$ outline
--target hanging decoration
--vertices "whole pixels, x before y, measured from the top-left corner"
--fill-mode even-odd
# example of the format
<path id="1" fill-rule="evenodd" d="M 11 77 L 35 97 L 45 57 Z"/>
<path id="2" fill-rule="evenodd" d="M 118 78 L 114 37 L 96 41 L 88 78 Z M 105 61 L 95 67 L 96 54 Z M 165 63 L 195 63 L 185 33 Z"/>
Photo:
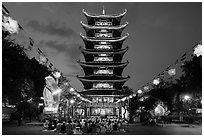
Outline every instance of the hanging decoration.
<path id="1" fill-rule="evenodd" d="M 197 57 L 202 56 L 202 46 L 203 45 L 199 44 L 194 48 L 194 50 L 193 54 L 197 56 Z"/>
<path id="2" fill-rule="evenodd" d="M 149 86 L 144 86 L 144 90 L 147 91 L 149 90 Z"/>
<path id="3" fill-rule="evenodd" d="M 11 34 L 18 33 L 20 29 L 19 30 L 19 26 L 17 21 L 12 19 L 10 16 L 7 16 L 3 15 L 2 18 L 2 29 L 5 31 L 9 32 Z"/>
<path id="4" fill-rule="evenodd" d="M 136 97 L 136 94 L 133 94 L 133 97 Z"/>
<path id="5" fill-rule="evenodd" d="M 158 78 L 157 78 L 153 80 L 153 84 L 156 85 L 158 85 L 160 83 L 160 79 Z"/>
<path id="6" fill-rule="evenodd" d="M 168 74 L 171 76 L 176 75 L 176 69 L 174 68 L 175 69 L 170 69 L 168 70 Z"/>
<path id="7" fill-rule="evenodd" d="M 40 55 L 39 59 L 40 57 L 39 62 L 41 64 L 45 64 L 47 62 L 47 58 L 45 56 L 41 55 Z"/>
<path id="8" fill-rule="evenodd" d="M 164 107 L 159 104 L 155 107 L 154 112 L 155 116 L 163 116 L 165 113 L 165 111 Z"/>
<path id="9" fill-rule="evenodd" d="M 144 91 L 141 90 L 138 90 L 137 93 L 140 94 Z"/>
<path id="10" fill-rule="evenodd" d="M 54 73 L 53 71 L 53 75 L 56 77 L 54 78 L 60 78 L 61 77 L 61 73 L 59 71 L 55 71 Z"/>
<path id="11" fill-rule="evenodd" d="M 129 98 L 133 98 L 133 96 L 131 95 L 129 95 Z"/>

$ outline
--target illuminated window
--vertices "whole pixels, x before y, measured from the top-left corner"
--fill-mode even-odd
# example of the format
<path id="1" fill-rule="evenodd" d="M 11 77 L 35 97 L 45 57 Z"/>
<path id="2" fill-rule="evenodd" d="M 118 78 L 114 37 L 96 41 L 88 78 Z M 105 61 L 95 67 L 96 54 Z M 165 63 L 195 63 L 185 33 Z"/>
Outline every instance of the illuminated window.
<path id="1" fill-rule="evenodd" d="M 95 37 L 100 38 L 111 38 L 112 37 L 112 33 L 95 33 Z"/>
<path id="2" fill-rule="evenodd" d="M 104 45 L 109 43 L 105 42 L 107 41 L 101 41 L 100 44 L 104 44 Z"/>
<path id="3" fill-rule="evenodd" d="M 112 24 L 112 22 L 107 22 L 104 20 L 103 22 L 103 20 L 99 22 L 98 21 L 96 22 L 95 23 L 96 26 L 111 26 Z"/>
<path id="4" fill-rule="evenodd" d="M 94 74 L 109 74 L 109 75 L 113 74 L 113 70 L 96 70 L 95 69 Z"/>
<path id="5" fill-rule="evenodd" d="M 103 33 L 107 33 L 108 31 L 104 29 L 100 29 L 102 30 L 99 32 Z"/>
<path id="6" fill-rule="evenodd" d="M 112 47 L 112 45 L 95 45 L 95 49 L 111 49 Z"/>
<path id="7" fill-rule="evenodd" d="M 103 62 L 107 62 L 105 61 L 109 62 L 113 61 L 113 58 L 111 57 L 96 57 L 95 56 L 94 61 L 101 62 L 99 61 Z"/>
<path id="8" fill-rule="evenodd" d="M 109 89 L 113 88 L 113 84 L 109 83 L 94 83 L 93 86 L 93 88 L 98 89 L 106 88 Z"/>
<path id="9" fill-rule="evenodd" d="M 98 54 L 98 56 L 103 57 L 109 56 L 107 55 L 109 54 L 105 54 L 101 53 L 102 54 Z"/>

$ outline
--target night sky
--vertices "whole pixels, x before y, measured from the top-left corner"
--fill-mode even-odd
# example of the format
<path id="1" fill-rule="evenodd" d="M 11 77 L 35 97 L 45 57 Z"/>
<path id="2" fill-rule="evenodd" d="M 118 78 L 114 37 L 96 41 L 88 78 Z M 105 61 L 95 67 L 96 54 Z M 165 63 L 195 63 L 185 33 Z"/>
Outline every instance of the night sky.
<path id="1" fill-rule="evenodd" d="M 125 24 L 126 20 L 129 24 L 123 32 L 123 36 L 127 33 L 131 34 L 124 42 L 123 47 L 129 46 L 129 50 L 125 54 L 123 58 L 124 63 L 127 59 L 130 63 L 123 71 L 123 76 L 130 75 L 131 78 L 124 84 L 127 85 L 135 90 L 147 83 L 164 70 L 194 45 L 198 42 L 202 40 L 202 2 L 188 3 L 183 2 L 181 3 L 172 3 L 168 2 L 162 3 L 137 2 L 125 3 L 118 2 L 108 3 L 84 3 L 80 2 L 74 3 L 67 2 L 68 3 L 27 3 L 3 3 L 10 12 L 13 19 L 17 20 L 24 29 L 32 38 L 38 46 L 48 57 L 53 64 L 57 68 L 71 80 L 71 85 L 79 90 L 83 90 L 83 84 L 74 76 L 79 75 L 83 77 L 84 73 L 77 60 L 85 61 L 79 49 L 79 46 L 84 47 L 84 44 L 79 35 L 81 33 L 86 34 L 80 23 L 80 21 L 86 22 L 86 19 L 81 10 L 84 9 L 90 13 L 102 14 L 102 7 L 104 6 L 106 10 L 106 14 L 116 14 L 121 13 L 125 9 L 129 10 L 123 18 L 121 24 Z"/>

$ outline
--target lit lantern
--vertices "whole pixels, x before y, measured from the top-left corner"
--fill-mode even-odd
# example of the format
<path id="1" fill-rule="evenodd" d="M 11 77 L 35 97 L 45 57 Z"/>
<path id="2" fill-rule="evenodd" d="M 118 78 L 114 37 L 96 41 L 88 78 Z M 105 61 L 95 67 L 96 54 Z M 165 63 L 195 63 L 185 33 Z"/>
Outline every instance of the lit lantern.
<path id="1" fill-rule="evenodd" d="M 7 31 L 12 34 L 14 33 L 18 33 L 20 29 L 19 30 L 19 26 L 17 21 L 12 19 L 10 16 L 3 16 L 2 26 L 4 31 Z"/>
<path id="2" fill-rule="evenodd" d="M 56 77 L 54 78 L 60 78 L 61 74 L 60 72 L 56 71 L 52 74 Z"/>
<path id="3" fill-rule="evenodd" d="M 74 88 L 71 87 L 70 90 L 72 92 L 76 91 L 74 89 Z"/>
<path id="4" fill-rule="evenodd" d="M 40 64 L 42 64 L 46 63 L 47 60 L 46 57 L 40 55 Z"/>
<path id="5" fill-rule="evenodd" d="M 137 93 L 140 94 L 144 91 L 141 90 L 138 90 Z"/>
<path id="6" fill-rule="evenodd" d="M 137 96 L 135 95 L 137 94 L 133 94 L 133 97 Z"/>
<path id="7" fill-rule="evenodd" d="M 149 88 L 150 87 L 146 86 L 144 88 L 145 91 L 149 90 Z"/>
<path id="8" fill-rule="evenodd" d="M 158 78 L 156 79 L 154 79 L 153 82 L 154 85 L 158 85 L 160 83 L 160 79 Z"/>
<path id="9" fill-rule="evenodd" d="M 156 116 L 163 116 L 165 114 L 165 110 L 164 107 L 160 106 L 162 105 L 157 105 L 157 107 L 155 107 L 154 112 Z"/>
<path id="10" fill-rule="evenodd" d="M 72 104 L 76 101 L 73 99 L 71 99 L 70 102 Z"/>
<path id="11" fill-rule="evenodd" d="M 199 44 L 194 48 L 194 53 L 193 51 L 194 55 L 196 55 L 198 57 L 202 55 L 202 46 L 203 45 Z"/>
<path id="12" fill-rule="evenodd" d="M 168 70 L 168 74 L 171 76 L 176 75 L 176 69 L 174 68 L 175 69 L 170 69 Z"/>
<path id="13" fill-rule="evenodd" d="M 190 98 L 190 96 L 186 95 L 184 97 L 185 100 L 189 100 Z"/>
<path id="14" fill-rule="evenodd" d="M 140 101 L 144 101 L 144 98 L 143 97 L 138 100 Z"/>
<path id="15" fill-rule="evenodd" d="M 77 97 L 80 97 L 80 94 L 77 94 Z"/>
<path id="16" fill-rule="evenodd" d="M 129 98 L 133 98 L 132 94 L 131 96 L 130 94 Z"/>

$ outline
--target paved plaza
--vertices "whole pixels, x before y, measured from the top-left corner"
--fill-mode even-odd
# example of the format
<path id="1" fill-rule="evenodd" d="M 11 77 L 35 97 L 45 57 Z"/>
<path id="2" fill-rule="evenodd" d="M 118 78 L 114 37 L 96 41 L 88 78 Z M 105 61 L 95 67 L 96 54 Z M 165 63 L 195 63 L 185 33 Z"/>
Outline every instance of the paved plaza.
<path id="1" fill-rule="evenodd" d="M 136 124 L 128 124 L 123 126 L 122 128 L 125 129 L 125 133 L 124 131 L 116 131 L 107 133 L 107 134 L 114 135 L 202 135 L 202 125 L 198 125 L 180 124 L 171 124 L 164 126 L 145 126 L 140 123 Z M 17 124 L 15 123 L 5 123 L 5 121 L 2 125 L 2 134 L 5 135 L 61 135 L 53 131 L 44 131 L 42 126 L 35 124 L 24 124 L 21 126 L 17 126 Z"/>

